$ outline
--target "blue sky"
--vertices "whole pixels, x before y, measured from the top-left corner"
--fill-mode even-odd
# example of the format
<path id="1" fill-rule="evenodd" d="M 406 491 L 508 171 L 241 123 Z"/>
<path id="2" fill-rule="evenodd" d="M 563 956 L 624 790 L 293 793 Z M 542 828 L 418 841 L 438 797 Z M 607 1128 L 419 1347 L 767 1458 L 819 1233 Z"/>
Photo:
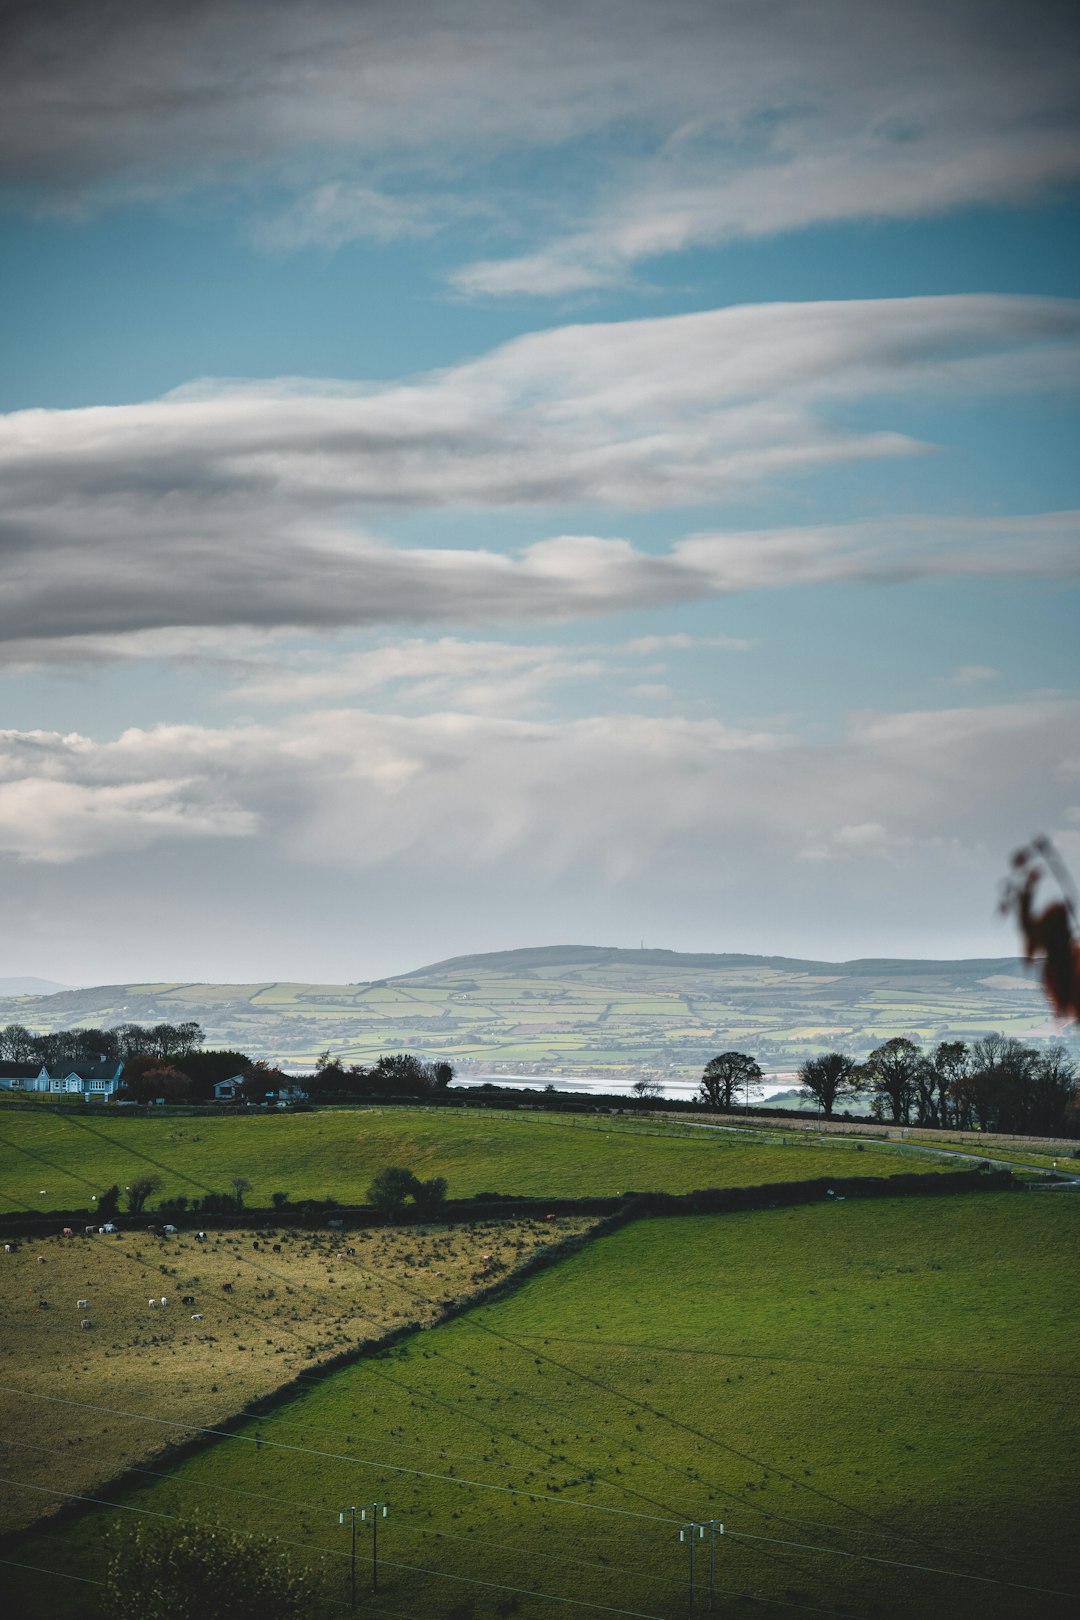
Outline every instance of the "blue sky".
<path id="1" fill-rule="evenodd" d="M 0 304 L 0 683 L 0 892 L 6 921 L 0 975 L 33 973 L 72 983 L 165 978 L 367 978 L 458 952 L 566 941 L 820 956 L 1010 954 L 1015 942 L 993 905 L 1010 849 L 1042 830 L 1080 864 L 1075 626 L 1080 243 L 1077 30 L 1068 6 L 903 3 L 885 10 L 840 0 L 412 4 L 80 4 L 12 12 L 1 56 L 0 193 L 5 295 Z"/>

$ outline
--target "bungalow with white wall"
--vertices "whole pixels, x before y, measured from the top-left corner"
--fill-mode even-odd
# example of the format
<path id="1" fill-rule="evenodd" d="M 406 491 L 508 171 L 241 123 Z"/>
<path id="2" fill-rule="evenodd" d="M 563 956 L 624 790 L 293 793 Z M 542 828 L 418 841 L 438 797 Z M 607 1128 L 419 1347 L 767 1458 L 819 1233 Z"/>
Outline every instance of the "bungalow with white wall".
<path id="1" fill-rule="evenodd" d="M 97 1100 L 112 1097 L 122 1084 L 123 1062 L 102 1057 L 95 1060 L 77 1059 L 51 1065 L 6 1060 L 0 1062 L 0 1089 L 16 1092 L 79 1095 L 86 1100 Z"/>
<path id="2" fill-rule="evenodd" d="M 264 1099 L 266 1105 L 282 1107 L 306 1101 L 308 1095 L 300 1086 L 289 1084 L 267 1092 Z M 241 1074 L 216 1083 L 214 1087 L 214 1097 L 217 1102 L 229 1103 L 245 1101 L 242 1088 L 246 1077 Z"/>

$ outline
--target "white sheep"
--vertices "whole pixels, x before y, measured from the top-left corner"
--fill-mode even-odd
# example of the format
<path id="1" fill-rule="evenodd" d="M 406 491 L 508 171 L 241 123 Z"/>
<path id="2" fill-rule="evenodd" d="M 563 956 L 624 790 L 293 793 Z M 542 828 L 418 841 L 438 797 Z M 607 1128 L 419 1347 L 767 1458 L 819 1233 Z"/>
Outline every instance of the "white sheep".
<path id="1" fill-rule="evenodd" d="M 202 1321 L 203 1317 L 202 1313 L 193 1313 L 191 1317 L 191 1321 Z"/>
<path id="2" fill-rule="evenodd" d="M 157 1308 L 157 1299 L 151 1297 L 148 1301 L 148 1308 Z"/>
<path id="3" fill-rule="evenodd" d="M 83 1310 L 87 1309 L 89 1303 L 88 1299 L 78 1299 L 76 1303 L 78 1309 Z"/>
<path id="4" fill-rule="evenodd" d="M 89 1318 L 83 1317 L 80 1323 L 80 1327 L 85 1330 L 90 1329 L 92 1325 Z"/>
<path id="5" fill-rule="evenodd" d="M 166 1296 L 160 1296 L 160 1306 L 163 1308 L 167 1307 L 168 1301 Z"/>

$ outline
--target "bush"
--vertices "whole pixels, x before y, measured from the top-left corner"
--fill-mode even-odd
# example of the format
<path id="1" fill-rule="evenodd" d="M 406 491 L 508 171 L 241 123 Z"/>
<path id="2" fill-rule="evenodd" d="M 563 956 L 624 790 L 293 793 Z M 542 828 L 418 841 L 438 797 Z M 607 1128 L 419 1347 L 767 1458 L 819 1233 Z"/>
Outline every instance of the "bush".
<path id="1" fill-rule="evenodd" d="M 419 1212 L 426 1218 L 433 1218 L 441 1214 L 445 1206 L 448 1188 L 447 1180 L 442 1177 L 435 1177 L 425 1181 L 415 1181 L 412 1191 L 413 1200 Z"/>
<path id="2" fill-rule="evenodd" d="M 271 1196 L 271 1200 L 274 1210 L 282 1210 L 289 1202 L 289 1196 L 287 1192 L 281 1191 L 274 1191 Z"/>
<path id="3" fill-rule="evenodd" d="M 109 1221 L 118 1213 L 121 1194 L 119 1185 L 114 1183 L 97 1201 L 97 1213 L 103 1221 Z"/>
<path id="4" fill-rule="evenodd" d="M 275 1539 L 222 1530 L 206 1519 L 169 1524 L 143 1524 L 115 1535 L 111 1543 L 104 1608 L 113 1620 L 301 1620 L 312 1613 L 316 1592 L 308 1576 L 294 1565 Z"/>

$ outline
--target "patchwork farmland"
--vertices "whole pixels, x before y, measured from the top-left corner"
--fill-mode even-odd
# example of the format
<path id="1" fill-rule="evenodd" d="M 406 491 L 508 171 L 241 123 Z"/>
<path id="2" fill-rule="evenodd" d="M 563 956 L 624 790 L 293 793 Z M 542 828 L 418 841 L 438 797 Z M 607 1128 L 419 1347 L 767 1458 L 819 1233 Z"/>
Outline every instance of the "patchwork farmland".
<path id="1" fill-rule="evenodd" d="M 733 1046 L 752 1052 L 767 1069 L 790 1069 L 823 1046 L 839 1046 L 859 1056 L 893 1035 L 908 1035 L 920 1044 L 971 1038 L 996 1029 L 1023 1039 L 1054 1032 L 1037 985 L 1014 958 L 951 962 L 861 961 L 837 964 L 776 958 L 618 950 L 571 946 L 458 958 L 390 979 L 350 985 L 253 984 L 131 984 L 0 1000 L 0 1023 L 16 1020 L 43 1030 L 118 1022 L 196 1019 L 210 1042 L 303 1067 L 328 1047 L 347 1061 L 371 1062 L 382 1053 L 405 1049 L 454 1063 L 462 1072 L 594 1075 L 618 1081 L 649 1072 L 674 1081 L 695 1079 L 714 1051 Z"/>

